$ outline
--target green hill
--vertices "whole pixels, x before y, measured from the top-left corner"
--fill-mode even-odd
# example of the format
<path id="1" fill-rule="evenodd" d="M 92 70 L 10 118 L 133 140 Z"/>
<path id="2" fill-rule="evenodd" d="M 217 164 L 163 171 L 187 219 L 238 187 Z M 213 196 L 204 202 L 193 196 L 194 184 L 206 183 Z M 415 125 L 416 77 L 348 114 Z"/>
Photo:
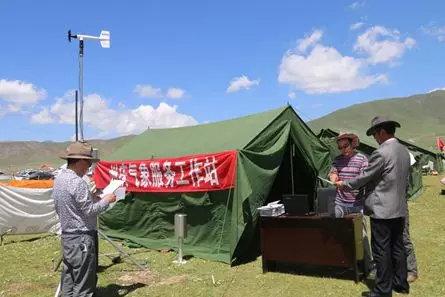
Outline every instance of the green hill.
<path id="1" fill-rule="evenodd" d="M 445 136 L 445 91 L 438 91 L 430 93 L 401 98 L 380 100 L 354 105 L 347 108 L 341 109 L 308 123 L 317 135 L 321 128 L 330 128 L 337 131 L 342 130 L 347 130 L 357 133 L 361 138 L 369 143 L 374 143 L 373 139 L 365 136 L 365 132 L 369 125 L 371 118 L 377 115 L 386 115 L 400 122 L 403 127 L 396 133 L 399 137 L 421 147 L 435 150 L 435 136 Z M 67 146 L 69 142 L 51 142 L 17 141 L 15 142 L 0 142 L 0 170 L 9 173 L 26 168 L 38 168 L 44 164 L 55 167 L 64 163 L 58 156 Z M 108 140 L 91 140 L 93 146 L 99 148 L 101 156 L 109 155 L 129 140 L 135 136 L 126 136 Z"/>
<path id="2" fill-rule="evenodd" d="M 385 115 L 397 121 L 401 124 L 402 128 L 397 131 L 397 136 L 418 146 L 436 151 L 435 142 L 436 136 L 445 136 L 445 91 L 436 91 L 431 93 L 416 95 L 407 97 L 379 100 L 353 105 L 347 108 L 341 109 L 308 123 L 316 134 L 323 128 L 330 128 L 337 131 L 345 130 L 357 133 L 363 139 L 370 143 L 374 142 L 373 138 L 365 135 L 366 130 L 369 128 L 371 119 L 376 115 Z"/>
<path id="3" fill-rule="evenodd" d="M 44 142 L 28 141 L 13 141 L 11 142 L 0 142 L 0 171 L 8 173 L 13 173 L 19 169 L 30 168 L 39 168 L 45 164 L 52 167 L 58 167 L 64 163 L 63 159 L 58 158 L 59 154 L 64 151 L 70 142 L 52 142 L 48 141 Z M 125 136 L 108 140 L 93 140 L 89 141 L 93 146 L 99 149 L 100 156 L 104 156 L 110 154 L 134 137 L 135 136 Z"/>

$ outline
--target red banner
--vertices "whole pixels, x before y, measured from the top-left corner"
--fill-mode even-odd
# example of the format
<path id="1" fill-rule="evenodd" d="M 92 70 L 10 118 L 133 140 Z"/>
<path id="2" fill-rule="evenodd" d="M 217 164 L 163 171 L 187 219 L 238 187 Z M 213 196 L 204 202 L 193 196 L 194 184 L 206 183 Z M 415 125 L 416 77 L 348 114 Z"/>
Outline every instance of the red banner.
<path id="1" fill-rule="evenodd" d="M 155 159 L 141 160 L 115 161 L 101 161 L 97 163 L 93 177 L 97 187 L 101 189 L 107 186 L 111 179 L 119 179 L 124 181 L 128 192 L 187 192 L 210 191 L 222 190 L 234 187 L 235 183 L 236 161 L 236 151 L 228 151 L 219 153 L 187 156 L 176 158 Z"/>
<path id="2" fill-rule="evenodd" d="M 439 137 L 437 137 L 436 140 L 436 144 L 439 151 L 445 151 L 445 142 Z"/>

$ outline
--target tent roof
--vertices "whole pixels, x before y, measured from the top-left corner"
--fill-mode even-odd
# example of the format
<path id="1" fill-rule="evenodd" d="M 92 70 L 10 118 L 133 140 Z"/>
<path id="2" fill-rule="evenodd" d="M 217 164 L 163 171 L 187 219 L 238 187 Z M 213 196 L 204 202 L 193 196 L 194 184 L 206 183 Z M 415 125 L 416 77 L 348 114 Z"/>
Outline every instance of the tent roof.
<path id="1" fill-rule="evenodd" d="M 107 160 L 140 159 L 147 159 L 147 157 L 159 158 L 166 157 L 171 157 L 238 149 L 242 149 L 247 145 L 259 134 L 272 123 L 275 119 L 287 109 L 292 107 L 286 106 L 277 109 L 229 120 L 206 124 L 178 128 L 158 129 L 154 129 L 148 130 L 136 137 L 106 158 Z"/>
<path id="2" fill-rule="evenodd" d="M 410 151 L 416 151 L 433 156 L 435 156 L 437 153 L 419 146 L 407 141 L 397 138 L 400 143 L 408 147 Z M 321 129 L 317 137 L 326 137 L 330 138 L 338 136 L 339 133 L 329 128 L 325 128 L 327 129 Z M 376 144 L 372 145 L 366 142 L 362 141 L 361 137 L 360 139 L 360 143 L 365 145 L 371 148 L 375 149 L 379 146 Z"/>
<path id="3" fill-rule="evenodd" d="M 432 156 L 436 156 L 438 153 L 435 152 L 419 146 L 410 142 L 403 140 L 399 138 L 396 138 L 400 141 L 399 142 L 406 146 L 411 150 L 415 150 L 425 154 L 428 154 Z"/>
<path id="4" fill-rule="evenodd" d="M 333 138 L 338 136 L 339 134 L 340 133 L 329 128 L 324 128 L 326 129 L 321 129 L 318 135 L 317 136 L 318 138 L 322 137 L 323 138 Z M 368 150 L 375 150 L 378 146 L 377 144 L 373 145 L 370 144 L 365 141 L 362 140 L 358 134 L 359 138 L 359 144 L 363 146 Z"/>

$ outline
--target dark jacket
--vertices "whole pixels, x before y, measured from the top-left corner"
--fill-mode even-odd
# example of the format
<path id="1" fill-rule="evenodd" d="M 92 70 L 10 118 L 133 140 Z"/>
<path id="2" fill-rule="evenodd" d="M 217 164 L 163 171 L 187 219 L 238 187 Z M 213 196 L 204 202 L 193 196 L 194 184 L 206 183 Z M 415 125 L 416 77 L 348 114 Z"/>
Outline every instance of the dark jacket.
<path id="1" fill-rule="evenodd" d="M 365 214 L 377 219 L 391 219 L 407 216 L 407 205 L 406 201 L 409 176 L 410 160 L 409 153 L 405 146 L 401 145 L 394 137 L 381 144 L 379 148 L 373 152 L 370 157 L 368 167 L 364 170 L 363 174 L 355 178 L 345 181 L 345 185 L 353 189 L 358 189 L 366 185 L 367 190 L 369 191 L 364 203 L 364 210 Z"/>

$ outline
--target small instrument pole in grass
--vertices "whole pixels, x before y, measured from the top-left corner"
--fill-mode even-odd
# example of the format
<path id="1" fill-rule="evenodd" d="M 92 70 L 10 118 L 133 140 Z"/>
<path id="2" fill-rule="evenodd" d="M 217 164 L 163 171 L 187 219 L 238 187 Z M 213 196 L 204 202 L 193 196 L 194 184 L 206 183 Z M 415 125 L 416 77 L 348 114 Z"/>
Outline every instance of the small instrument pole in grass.
<path id="1" fill-rule="evenodd" d="M 183 259 L 183 242 L 184 240 L 187 236 L 187 227 L 186 229 L 187 221 L 187 215 L 185 214 L 175 214 L 174 220 L 175 222 L 175 237 L 177 238 L 178 242 L 178 259 L 173 261 L 173 263 L 179 264 L 181 265 L 187 263 L 187 261 Z"/>

